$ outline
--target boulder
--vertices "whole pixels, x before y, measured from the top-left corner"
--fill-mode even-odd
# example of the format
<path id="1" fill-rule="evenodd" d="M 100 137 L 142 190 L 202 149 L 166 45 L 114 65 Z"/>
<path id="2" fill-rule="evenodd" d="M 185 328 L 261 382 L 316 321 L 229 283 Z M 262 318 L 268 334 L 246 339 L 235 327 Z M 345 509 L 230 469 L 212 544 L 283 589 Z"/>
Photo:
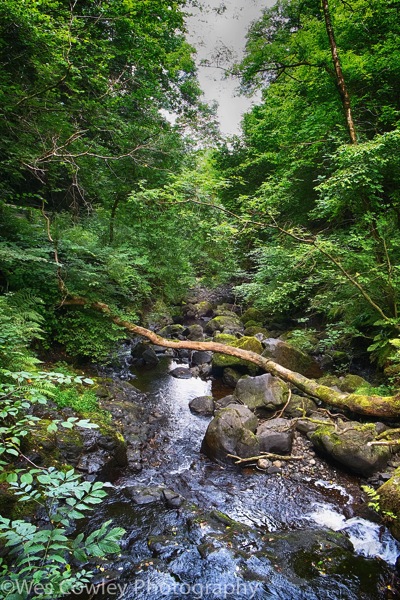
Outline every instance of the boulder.
<path id="1" fill-rule="evenodd" d="M 262 339 L 266 339 L 270 337 L 270 332 L 266 329 L 259 325 L 253 325 L 249 326 L 246 323 L 246 327 L 244 331 L 244 335 L 247 336 L 253 336 L 261 334 L 262 338 Z"/>
<path id="2" fill-rule="evenodd" d="M 172 324 L 165 327 L 163 327 L 158 333 L 159 336 L 166 338 L 177 338 L 182 335 L 185 330 L 185 327 L 179 324 Z"/>
<path id="3" fill-rule="evenodd" d="M 155 351 L 152 347 L 148 347 L 143 353 L 142 355 L 142 359 L 146 365 L 151 366 L 155 366 L 159 363 L 159 359 Z"/>
<path id="4" fill-rule="evenodd" d="M 204 332 L 202 326 L 198 324 L 196 324 L 188 326 L 184 333 L 187 335 L 188 340 L 195 341 L 203 341 L 205 336 L 204 337 Z"/>
<path id="5" fill-rule="evenodd" d="M 192 308 L 194 315 L 196 318 L 200 318 L 212 315 L 213 313 L 213 307 L 211 303 L 207 301 L 202 301 L 193 305 Z"/>
<path id="6" fill-rule="evenodd" d="M 192 355 L 192 361 L 191 359 L 192 364 L 197 366 L 210 363 L 212 360 L 213 354 L 212 352 L 204 351 L 194 351 Z"/>
<path id="7" fill-rule="evenodd" d="M 284 406 L 287 400 L 289 392 L 288 386 L 281 380 L 267 373 L 263 375 L 255 377 L 242 377 L 237 384 L 234 394 L 238 401 L 253 410 L 260 409 L 276 410 Z"/>
<path id="8" fill-rule="evenodd" d="M 353 374 L 347 374 L 347 375 L 339 377 L 333 375 L 329 375 L 319 378 L 318 383 L 325 385 L 329 387 L 334 387 L 341 391 L 349 393 L 354 393 L 357 389 L 362 388 L 367 388 L 371 385 L 363 378 L 357 375 Z"/>
<path id="9" fill-rule="evenodd" d="M 383 513 L 388 512 L 393 513 L 397 518 L 392 520 L 390 527 L 392 534 L 400 541 L 400 524 L 399 520 L 400 516 L 400 466 L 394 472 L 390 479 L 377 489 L 377 493 L 379 497 L 380 508 Z"/>
<path id="10" fill-rule="evenodd" d="M 336 426 L 319 426 L 315 431 L 308 434 L 309 439 L 311 440 L 317 451 L 330 457 L 351 471 L 364 477 L 368 477 L 385 466 L 391 455 L 390 447 L 386 446 L 372 446 L 367 443 L 373 441 L 378 433 L 375 424 L 361 424 L 357 422 L 341 422 L 340 420 Z"/>
<path id="11" fill-rule="evenodd" d="M 218 411 L 214 418 L 209 424 L 201 447 L 201 451 L 210 458 L 227 462 L 232 462 L 227 458 L 227 454 L 236 454 L 243 457 L 249 457 L 257 454 L 259 450 L 259 442 L 254 433 L 258 424 L 258 419 L 249 409 L 241 405 L 232 405 Z"/>
<path id="12" fill-rule="evenodd" d="M 232 404 L 239 404 L 236 398 L 233 395 L 229 395 L 217 400 L 215 400 L 215 407 L 218 411 L 219 410 L 228 406 Z"/>
<path id="13" fill-rule="evenodd" d="M 192 399 L 189 403 L 189 407 L 192 412 L 199 415 L 206 416 L 210 416 L 214 414 L 214 401 L 212 396 L 202 396 Z"/>
<path id="14" fill-rule="evenodd" d="M 236 314 L 232 313 L 229 315 L 223 315 L 217 316 L 212 319 L 206 324 L 205 329 L 206 332 L 212 335 L 217 331 L 228 333 L 234 333 L 238 332 L 242 333 L 244 329 L 242 324 Z"/>
<path id="15" fill-rule="evenodd" d="M 242 374 L 235 370 L 231 368 L 226 368 L 223 372 L 222 380 L 224 384 L 230 387 L 235 388 L 237 384 L 237 383 L 242 376 Z"/>
<path id="16" fill-rule="evenodd" d="M 188 368 L 182 367 L 178 367 L 168 372 L 170 373 L 169 374 L 176 378 L 181 379 L 188 379 L 192 377 L 192 373 L 191 372 Z"/>
<path id="17" fill-rule="evenodd" d="M 292 395 L 289 402 L 284 412 L 285 416 L 296 418 L 304 416 L 309 416 L 313 412 L 317 410 L 317 405 L 312 399 L 308 397 L 303 397 L 292 393 Z"/>
<path id="18" fill-rule="evenodd" d="M 288 420 L 281 418 L 277 418 L 264 422 L 257 428 L 256 433 L 260 443 L 260 451 L 281 454 L 287 454 L 291 452 L 294 436 L 294 432 L 293 428 Z"/>
<path id="19" fill-rule="evenodd" d="M 262 356 L 269 358 L 286 368 L 312 379 L 322 377 L 322 372 L 318 364 L 314 359 L 303 352 L 292 346 L 288 343 L 278 339 L 273 338 L 269 338 L 263 341 L 264 350 Z"/>
<path id="20" fill-rule="evenodd" d="M 232 356 L 218 353 L 214 353 L 212 362 L 213 368 L 241 367 L 245 371 L 253 373 L 257 372 L 258 368 L 254 363 Z M 263 348 L 261 343 L 256 337 L 244 337 L 228 342 L 228 345 L 237 348 L 254 352 L 258 354 L 262 354 Z M 217 336 L 219 342 L 221 336 Z"/>
<path id="21" fill-rule="evenodd" d="M 242 322 L 245 323 L 250 322 L 248 321 L 253 321 L 257 323 L 263 323 L 264 319 L 264 317 L 262 313 L 258 310 L 254 308 L 248 308 L 248 309 L 244 311 L 241 317 Z"/>

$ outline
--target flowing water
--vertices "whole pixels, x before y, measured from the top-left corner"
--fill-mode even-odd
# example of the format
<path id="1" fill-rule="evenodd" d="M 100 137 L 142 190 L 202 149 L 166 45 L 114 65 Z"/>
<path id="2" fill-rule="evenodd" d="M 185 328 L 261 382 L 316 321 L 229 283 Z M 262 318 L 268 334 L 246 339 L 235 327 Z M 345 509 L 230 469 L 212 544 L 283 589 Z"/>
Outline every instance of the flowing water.
<path id="1" fill-rule="evenodd" d="M 120 562 L 112 566 L 113 580 L 125 586 L 122 593 L 104 592 L 103 597 L 148 600 L 181 598 L 230 599 L 248 598 L 305 599 L 363 599 L 396 598 L 394 565 L 400 552 L 398 544 L 384 527 L 358 517 L 346 518 L 342 512 L 355 501 L 353 497 L 359 486 L 355 479 L 344 475 L 340 483 L 300 475 L 288 477 L 215 464 L 200 454 L 201 442 L 210 419 L 192 415 L 187 404 L 193 397 L 211 394 L 219 398 L 231 392 L 219 384 L 197 378 L 177 379 L 168 373 L 178 364 L 169 357 L 163 357 L 156 368 L 133 370 L 133 385 L 148 395 L 149 409 L 159 416 L 155 433 L 145 453 L 145 466 L 141 473 L 120 479 L 104 508 L 91 522 L 91 528 L 110 518 L 127 530 L 124 552 Z M 168 507 L 160 498 L 160 490 L 167 488 L 187 501 L 182 507 Z M 138 489 L 143 499 L 137 500 Z"/>

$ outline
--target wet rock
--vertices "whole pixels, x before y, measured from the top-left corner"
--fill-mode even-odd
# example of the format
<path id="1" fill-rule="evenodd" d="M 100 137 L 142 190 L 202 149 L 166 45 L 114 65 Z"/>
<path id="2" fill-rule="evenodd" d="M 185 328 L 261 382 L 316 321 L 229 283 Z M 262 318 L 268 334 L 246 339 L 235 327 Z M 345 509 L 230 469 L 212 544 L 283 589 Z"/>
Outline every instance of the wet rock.
<path id="1" fill-rule="evenodd" d="M 314 432 L 321 425 L 321 421 L 327 423 L 327 425 L 332 424 L 333 427 L 335 422 L 331 419 L 324 413 L 317 411 L 313 412 L 309 412 L 308 418 L 311 420 L 299 419 L 296 424 L 296 429 L 300 432 L 304 434 L 308 434 Z"/>
<path id="2" fill-rule="evenodd" d="M 267 474 L 271 475 L 272 474 L 276 474 L 280 473 L 281 469 L 279 467 L 275 466 L 270 466 L 267 470 Z"/>
<path id="3" fill-rule="evenodd" d="M 262 356 L 269 358 L 286 368 L 310 378 L 318 378 L 322 376 L 322 372 L 318 364 L 314 359 L 303 352 L 292 346 L 288 343 L 278 339 L 273 338 L 269 338 L 263 341 L 264 350 Z"/>
<path id="4" fill-rule="evenodd" d="M 225 456 L 228 454 L 238 454 L 238 447 L 249 456 L 255 455 L 259 447 L 259 443 L 257 438 L 254 434 L 258 424 L 258 420 L 252 412 L 244 406 L 240 405 L 232 405 L 219 411 L 209 425 L 202 443 L 201 451 L 210 458 L 228 462 L 232 462 Z M 242 453 L 238 455 L 245 457 Z"/>
<path id="5" fill-rule="evenodd" d="M 239 380 L 242 376 L 242 374 L 237 371 L 233 369 L 228 367 L 229 368 L 224 369 L 223 373 L 222 380 L 224 384 L 230 387 L 235 388 Z"/>
<path id="6" fill-rule="evenodd" d="M 192 364 L 198 366 L 205 364 L 211 363 L 213 355 L 213 353 L 212 352 L 202 351 L 194 351 L 192 355 Z"/>
<path id="7" fill-rule="evenodd" d="M 177 350 L 177 355 L 179 358 L 181 360 L 185 362 L 189 362 L 191 353 L 191 351 L 187 349 L 181 349 Z"/>
<path id="8" fill-rule="evenodd" d="M 170 489 L 164 489 L 162 492 L 162 496 L 166 504 L 169 508 L 177 508 L 181 507 L 185 500 L 183 496 L 182 496 L 176 492 Z"/>
<path id="9" fill-rule="evenodd" d="M 188 379 L 192 377 L 192 373 L 191 372 L 188 368 L 182 367 L 178 367 L 168 372 L 170 375 L 176 378 L 181 379 Z"/>
<path id="10" fill-rule="evenodd" d="M 261 409 L 275 410 L 283 407 L 287 400 L 289 391 L 287 385 L 279 379 L 269 374 L 265 374 L 257 377 L 244 377 L 240 379 L 235 389 L 234 396 L 243 404 L 252 410 Z"/>
<path id="11" fill-rule="evenodd" d="M 222 315 L 215 317 L 208 322 L 205 327 L 206 332 L 212 335 L 217 331 L 224 332 L 229 334 L 238 332 L 243 333 L 244 328 L 238 317 L 233 313 L 230 315 Z"/>
<path id="12" fill-rule="evenodd" d="M 294 431 L 292 427 L 290 427 L 290 421 L 281 418 L 277 418 L 269 421 L 266 421 L 257 428 L 256 433 L 260 443 L 260 451 L 281 454 L 287 454 L 291 452 L 294 436 Z"/>
<path id="13" fill-rule="evenodd" d="M 148 347 L 145 351 L 142 356 L 142 359 L 146 365 L 155 367 L 159 362 L 159 358 L 158 358 L 156 353 L 152 347 Z"/>
<path id="14" fill-rule="evenodd" d="M 202 396 L 192 399 L 189 403 L 190 411 L 196 414 L 204 416 L 210 416 L 214 414 L 214 401 L 212 396 Z"/>
<path id="15" fill-rule="evenodd" d="M 341 423 L 339 422 L 336 427 L 328 426 L 320 426 L 313 432 L 308 434 L 309 439 L 311 440 L 317 450 L 323 454 L 327 455 L 353 472 L 365 477 L 368 477 L 385 466 L 391 455 L 391 451 L 389 447 L 383 446 L 372 446 L 367 444 L 375 439 L 377 432 L 374 424 L 367 424 L 363 425 L 357 422 L 349 422 Z"/>
<path id="16" fill-rule="evenodd" d="M 184 333 L 187 335 L 188 340 L 195 341 L 203 341 L 205 336 L 204 337 L 204 332 L 202 326 L 198 324 L 193 324 L 195 325 L 190 325 Z"/>
<path id="17" fill-rule="evenodd" d="M 284 412 L 285 416 L 293 418 L 297 418 L 303 416 L 303 415 L 307 416 L 316 411 L 317 407 L 316 403 L 310 398 L 292 394 L 289 402 Z"/>
<path id="18" fill-rule="evenodd" d="M 130 499 L 137 505 L 141 506 L 154 503 L 159 502 L 161 498 L 162 492 L 161 488 L 150 488 L 134 486 L 126 486 L 123 490 L 123 494 Z"/>

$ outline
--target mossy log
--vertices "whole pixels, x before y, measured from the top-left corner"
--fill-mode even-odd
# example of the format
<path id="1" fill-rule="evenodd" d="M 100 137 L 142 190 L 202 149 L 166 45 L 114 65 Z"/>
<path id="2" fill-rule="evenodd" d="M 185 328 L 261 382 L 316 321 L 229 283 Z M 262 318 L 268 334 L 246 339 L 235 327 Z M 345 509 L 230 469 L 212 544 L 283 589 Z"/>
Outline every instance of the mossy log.
<path id="1" fill-rule="evenodd" d="M 334 390 L 302 375 L 286 368 L 273 361 L 254 352 L 216 342 L 182 341 L 166 339 L 147 329 L 125 320 L 114 314 L 108 305 L 100 302 L 88 302 L 82 297 L 64 301 L 64 305 L 73 305 L 86 306 L 108 315 L 111 321 L 130 332 L 144 337 L 150 340 L 153 344 L 164 347 L 178 349 L 186 349 L 215 352 L 236 357 L 253 363 L 265 371 L 291 384 L 308 395 L 317 399 L 328 405 L 360 415 L 381 419 L 395 420 L 400 418 L 400 393 L 393 396 L 371 396 L 352 393 L 345 393 Z"/>

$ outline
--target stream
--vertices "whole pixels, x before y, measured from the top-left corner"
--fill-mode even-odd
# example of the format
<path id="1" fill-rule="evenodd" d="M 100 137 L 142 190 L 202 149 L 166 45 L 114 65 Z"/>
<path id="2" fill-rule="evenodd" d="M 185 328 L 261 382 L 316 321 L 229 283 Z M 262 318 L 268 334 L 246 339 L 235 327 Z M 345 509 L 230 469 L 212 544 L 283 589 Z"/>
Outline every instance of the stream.
<path id="1" fill-rule="evenodd" d="M 289 600 L 306 599 L 366 599 L 397 598 L 395 565 L 400 549 L 386 528 L 359 516 L 351 516 L 350 508 L 360 500 L 359 479 L 342 473 L 337 481 L 297 473 L 268 475 L 255 469 L 222 466 L 212 462 L 200 453 L 200 446 L 210 419 L 193 415 L 187 404 L 197 396 L 210 395 L 220 398 L 232 392 L 219 382 L 199 378 L 177 379 L 168 373 L 181 364 L 164 355 L 156 367 L 131 369 L 131 383 L 147 395 L 147 407 L 156 419 L 153 435 L 144 452 L 144 467 L 140 473 L 121 477 L 101 509 L 90 521 L 90 529 L 94 529 L 108 519 L 127 530 L 121 557 L 115 564 L 104 564 L 104 577 L 98 581 L 102 594 L 95 595 L 106 599 L 147 600 L 184 598 L 225 599 L 253 598 Z M 102 587 L 107 579 L 119 588 L 112 591 L 112 586 Z"/>

